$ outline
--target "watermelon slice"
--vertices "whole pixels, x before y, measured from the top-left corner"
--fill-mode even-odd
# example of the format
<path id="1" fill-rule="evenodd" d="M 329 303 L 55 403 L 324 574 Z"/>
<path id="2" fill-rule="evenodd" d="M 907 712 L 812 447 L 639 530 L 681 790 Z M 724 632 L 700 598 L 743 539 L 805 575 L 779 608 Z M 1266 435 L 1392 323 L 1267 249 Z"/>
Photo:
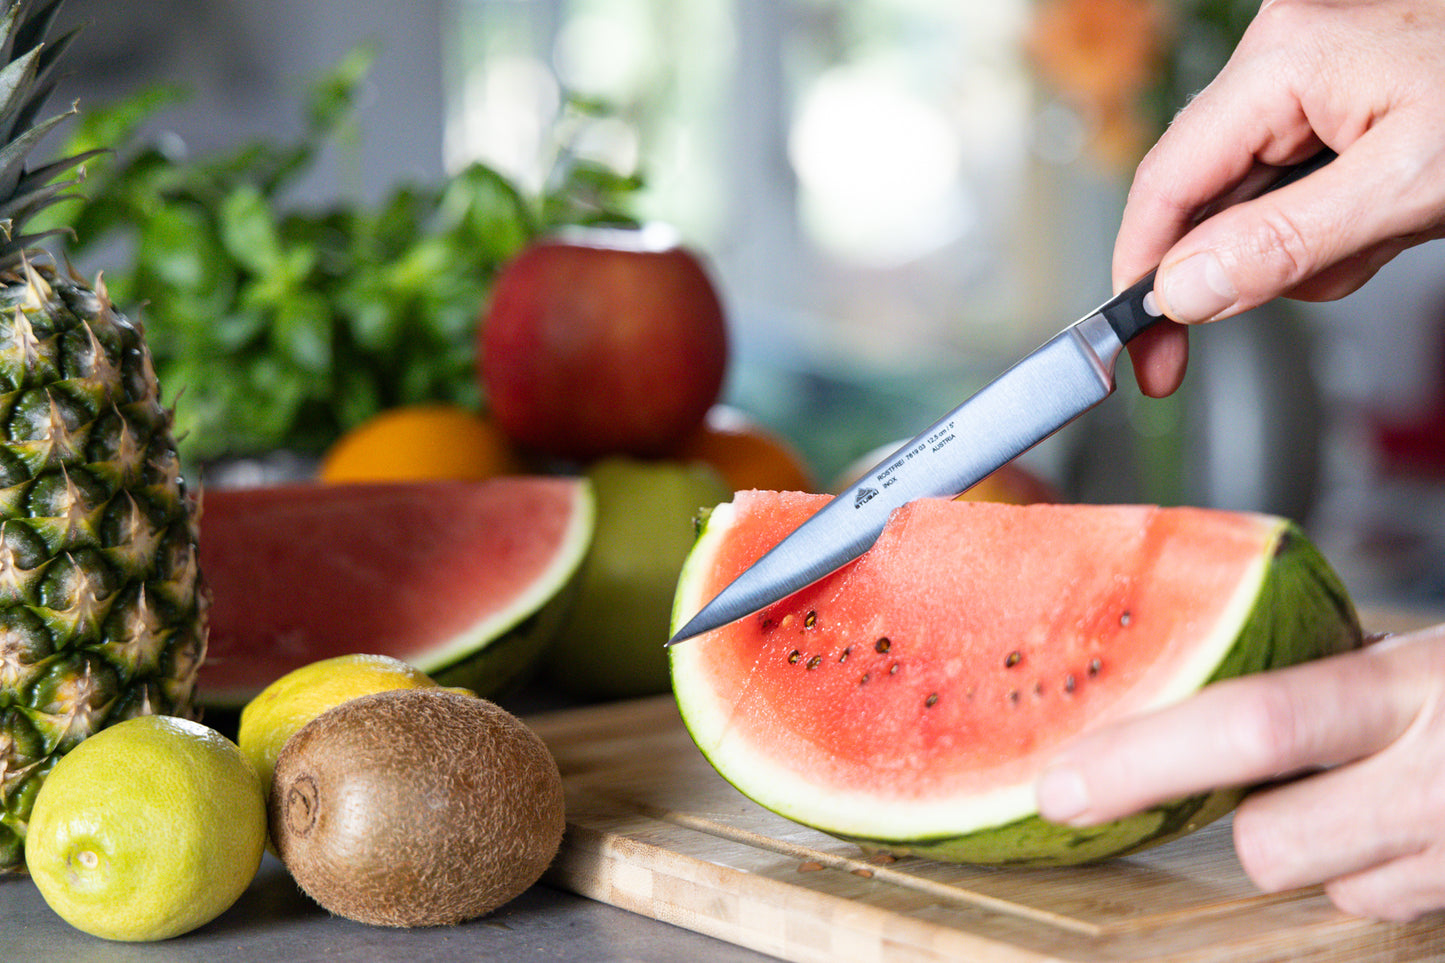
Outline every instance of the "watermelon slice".
<path id="1" fill-rule="evenodd" d="M 516 476 L 483 481 L 294 486 L 207 491 L 203 498 L 199 565 L 212 593 L 209 649 L 198 678 L 200 704 L 224 709 L 242 706 L 272 681 L 303 664 L 351 652 L 390 655 L 406 660 L 443 683 L 492 694 L 519 678 L 532 666 L 559 621 L 594 528 L 595 506 L 590 484 L 581 478 Z"/>
<path id="2" fill-rule="evenodd" d="M 1119 855 L 1188 833 L 1232 809 L 1242 792 L 1230 789 L 1180 801 L 1103 827 L 1078 829 L 1047 823 L 1036 815 L 1033 786 L 1043 766 L 1065 741 L 1092 727 L 1180 700 L 1213 680 L 1302 661 L 1360 645 L 1359 623 L 1340 581 L 1296 527 L 1286 520 L 1257 514 L 1138 506 L 1009 505 L 941 500 L 921 500 L 896 511 L 876 545 L 857 561 L 759 614 L 671 648 L 673 687 L 691 737 L 717 770 L 746 795 L 783 816 L 871 848 L 974 863 L 1073 864 Z M 712 512 L 682 572 L 672 618 L 678 627 L 730 579 L 825 503 L 828 496 L 743 491 Z"/>

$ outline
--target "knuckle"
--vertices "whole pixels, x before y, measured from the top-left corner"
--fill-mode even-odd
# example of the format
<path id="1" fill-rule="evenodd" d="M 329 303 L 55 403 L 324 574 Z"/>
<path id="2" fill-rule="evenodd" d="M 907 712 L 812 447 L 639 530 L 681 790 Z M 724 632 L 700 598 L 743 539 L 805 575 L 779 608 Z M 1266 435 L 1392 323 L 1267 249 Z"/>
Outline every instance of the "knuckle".
<path id="1" fill-rule="evenodd" d="M 1178 177 L 1171 158 L 1162 150 L 1165 141 L 1161 140 L 1147 153 L 1136 169 L 1128 190 L 1126 204 L 1132 206 L 1165 211 L 1172 217 L 1182 217 L 1191 213 L 1189 206 L 1180 199 L 1178 191 Z"/>
<path id="2" fill-rule="evenodd" d="M 1264 0 L 1247 29 L 1252 39 L 1285 37 L 1298 38 L 1302 32 L 1319 25 L 1320 13 L 1319 5 L 1312 0 Z"/>
<path id="3" fill-rule="evenodd" d="M 1289 211 L 1264 199 L 1259 204 L 1252 230 L 1242 236 L 1245 243 L 1239 255 L 1246 268 L 1253 264 L 1256 268 L 1248 274 L 1256 275 L 1270 293 L 1288 289 L 1313 274 L 1321 260 L 1308 232 L 1304 231 Z"/>
<path id="4" fill-rule="evenodd" d="M 1289 690 L 1271 679 L 1261 676 L 1231 713 L 1232 723 L 1228 729 L 1239 770 L 1251 773 L 1258 779 L 1277 776 L 1292 767 L 1299 744 L 1296 707 Z"/>

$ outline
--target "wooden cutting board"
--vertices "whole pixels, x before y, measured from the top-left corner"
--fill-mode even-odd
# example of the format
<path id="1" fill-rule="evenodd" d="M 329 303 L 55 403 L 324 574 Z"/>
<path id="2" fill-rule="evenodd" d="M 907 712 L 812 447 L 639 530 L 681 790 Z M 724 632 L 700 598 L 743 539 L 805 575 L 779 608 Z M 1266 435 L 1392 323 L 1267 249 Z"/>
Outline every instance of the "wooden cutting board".
<path id="1" fill-rule="evenodd" d="M 1445 917 L 1436 916 L 1410 924 L 1385 924 L 1354 918 L 1335 910 L 1318 888 L 1263 895 L 1245 878 L 1232 851 L 1228 819 L 1183 840 L 1135 856 L 1091 867 L 1045 870 L 995 869 L 950 865 L 911 857 L 893 861 L 866 858 L 858 848 L 785 820 L 753 804 L 718 776 L 689 739 L 670 696 L 528 717 L 559 762 L 567 792 L 568 832 L 547 881 L 578 894 L 791 961 L 845 961 L 1174 961 L 1186 963 L 1292 960 L 1445 960 Z"/>

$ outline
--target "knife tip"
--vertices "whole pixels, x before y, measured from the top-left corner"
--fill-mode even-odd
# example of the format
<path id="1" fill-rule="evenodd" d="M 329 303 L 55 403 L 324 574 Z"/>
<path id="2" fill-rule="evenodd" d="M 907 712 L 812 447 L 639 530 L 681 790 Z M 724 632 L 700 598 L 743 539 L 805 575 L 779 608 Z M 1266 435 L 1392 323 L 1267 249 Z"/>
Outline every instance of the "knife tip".
<path id="1" fill-rule="evenodd" d="M 690 619 L 674 632 L 666 642 L 663 648 L 670 648 L 677 644 L 704 634 L 727 623 L 727 619 L 718 620 L 715 600 L 693 615 Z"/>
<path id="2" fill-rule="evenodd" d="M 670 648 L 679 643 L 694 637 L 705 630 L 694 628 L 694 624 L 695 620 L 692 620 L 674 633 L 664 644 L 664 648 Z"/>

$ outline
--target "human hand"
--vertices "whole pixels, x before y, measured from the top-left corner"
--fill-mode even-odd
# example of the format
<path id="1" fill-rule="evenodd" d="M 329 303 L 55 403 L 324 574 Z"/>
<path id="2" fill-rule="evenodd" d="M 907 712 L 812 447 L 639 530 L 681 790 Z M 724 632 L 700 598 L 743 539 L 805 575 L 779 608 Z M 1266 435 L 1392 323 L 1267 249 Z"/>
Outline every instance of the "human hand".
<path id="1" fill-rule="evenodd" d="M 1393 257 L 1410 246 L 1445 235 L 1445 0 L 1266 0 L 1220 75 L 1182 111 L 1139 166 L 1124 210 L 1113 259 L 1114 286 L 1120 290 L 1159 264 L 1155 292 L 1162 308 L 1175 321 L 1193 323 L 1226 318 L 1284 294 L 1306 300 L 1331 300 L 1353 292 Z M 1183 325 L 1161 323 L 1145 331 L 1129 345 L 1139 386 L 1148 395 L 1165 396 L 1181 384 L 1187 358 L 1187 334 Z M 1278 166 L 1300 163 L 1324 145 L 1336 150 L 1340 158 L 1300 182 L 1234 206 L 1232 200 L 1253 195 Z"/>
<path id="2" fill-rule="evenodd" d="M 1360 650 L 1290 668 L 1219 682 L 1179 704 L 1094 731 L 1064 748 L 1036 787 L 1043 818 L 1081 826 L 1111 820 L 1159 803 L 1220 787 L 1272 783 L 1246 797 L 1234 816 L 1234 846 L 1247 876 L 1263 890 L 1272 892 L 1321 883 L 1338 908 L 1363 916 L 1402 921 L 1445 907 L 1445 626 L 1390 638 Z"/>

